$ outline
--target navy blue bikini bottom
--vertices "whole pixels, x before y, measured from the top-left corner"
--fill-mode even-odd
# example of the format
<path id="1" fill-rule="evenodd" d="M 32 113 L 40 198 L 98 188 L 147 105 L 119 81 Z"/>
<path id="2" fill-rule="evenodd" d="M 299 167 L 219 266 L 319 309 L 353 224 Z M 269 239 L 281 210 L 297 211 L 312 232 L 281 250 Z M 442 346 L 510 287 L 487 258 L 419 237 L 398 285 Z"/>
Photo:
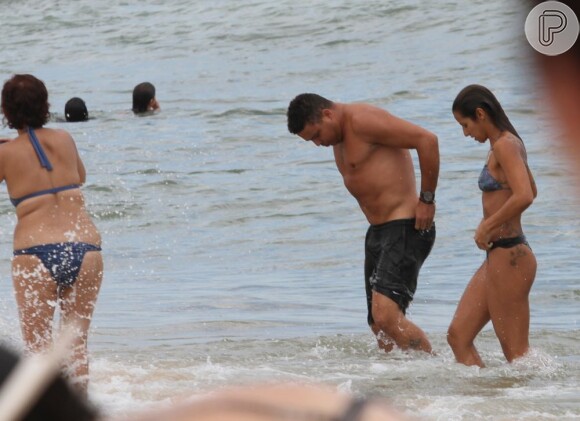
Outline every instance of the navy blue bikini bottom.
<path id="1" fill-rule="evenodd" d="M 86 252 L 95 251 L 101 251 L 101 247 L 91 244 L 80 242 L 65 242 L 63 243 L 55 243 L 39 245 L 24 249 L 14 250 L 14 256 L 23 255 L 32 255 L 36 256 L 50 273 L 58 286 L 63 287 L 72 286 L 77 279 L 84 256 Z"/>

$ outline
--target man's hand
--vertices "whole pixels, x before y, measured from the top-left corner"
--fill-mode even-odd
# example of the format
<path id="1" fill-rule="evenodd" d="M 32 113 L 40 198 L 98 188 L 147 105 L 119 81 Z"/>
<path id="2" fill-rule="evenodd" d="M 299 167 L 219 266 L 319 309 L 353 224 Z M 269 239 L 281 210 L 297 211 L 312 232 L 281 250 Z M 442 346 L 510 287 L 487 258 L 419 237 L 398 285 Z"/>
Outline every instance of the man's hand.
<path id="1" fill-rule="evenodd" d="M 416 217 L 415 229 L 423 231 L 430 230 L 433 224 L 434 217 L 436 208 L 435 203 L 431 204 L 427 204 L 419 200 L 416 208 L 415 219 Z"/>

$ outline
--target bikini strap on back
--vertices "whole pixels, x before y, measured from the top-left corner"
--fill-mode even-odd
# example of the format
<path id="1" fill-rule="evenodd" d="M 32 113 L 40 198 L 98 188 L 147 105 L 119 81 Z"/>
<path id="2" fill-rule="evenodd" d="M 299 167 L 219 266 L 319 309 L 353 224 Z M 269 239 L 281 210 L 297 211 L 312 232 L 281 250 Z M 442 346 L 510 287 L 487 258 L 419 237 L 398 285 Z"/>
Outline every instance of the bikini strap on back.
<path id="1" fill-rule="evenodd" d="M 47 169 L 48 171 L 52 171 L 53 168 L 44 151 L 37 137 L 32 128 L 28 127 L 28 131 L 29 139 L 36 153 L 42 167 Z"/>

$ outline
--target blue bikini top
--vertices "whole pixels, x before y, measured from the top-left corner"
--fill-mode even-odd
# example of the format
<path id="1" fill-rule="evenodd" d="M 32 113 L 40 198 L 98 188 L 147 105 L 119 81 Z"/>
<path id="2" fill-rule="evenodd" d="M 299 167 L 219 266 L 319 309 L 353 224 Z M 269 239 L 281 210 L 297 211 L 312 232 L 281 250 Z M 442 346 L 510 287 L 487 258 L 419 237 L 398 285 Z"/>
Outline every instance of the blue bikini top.
<path id="1" fill-rule="evenodd" d="M 483 168 L 481 172 L 478 180 L 478 184 L 481 191 L 486 192 L 496 191 L 505 189 L 509 189 L 508 185 L 500 183 L 493 177 L 489 171 L 487 162 Z"/>
<path id="2" fill-rule="evenodd" d="M 36 153 L 42 167 L 47 169 L 47 171 L 52 171 L 53 168 L 41 145 L 32 128 L 29 127 L 28 130 L 29 139 Z M 30 198 L 47 194 L 53 194 L 61 191 L 78 188 L 80 187 L 80 184 L 71 184 L 64 186 L 56 187 L 28 194 L 19 198 L 10 198 L 11 202 L 15 207 L 23 201 Z"/>

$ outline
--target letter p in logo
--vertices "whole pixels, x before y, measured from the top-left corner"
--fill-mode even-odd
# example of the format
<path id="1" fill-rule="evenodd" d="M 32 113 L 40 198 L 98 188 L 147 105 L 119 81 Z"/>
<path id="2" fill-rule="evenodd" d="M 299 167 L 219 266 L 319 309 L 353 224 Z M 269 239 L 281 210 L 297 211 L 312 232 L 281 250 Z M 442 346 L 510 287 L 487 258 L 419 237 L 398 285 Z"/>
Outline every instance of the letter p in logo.
<path id="1" fill-rule="evenodd" d="M 565 14 L 558 10 L 545 10 L 539 17 L 539 42 L 545 47 L 552 45 L 554 41 L 554 35 L 563 31 L 567 25 L 567 19 Z"/>

